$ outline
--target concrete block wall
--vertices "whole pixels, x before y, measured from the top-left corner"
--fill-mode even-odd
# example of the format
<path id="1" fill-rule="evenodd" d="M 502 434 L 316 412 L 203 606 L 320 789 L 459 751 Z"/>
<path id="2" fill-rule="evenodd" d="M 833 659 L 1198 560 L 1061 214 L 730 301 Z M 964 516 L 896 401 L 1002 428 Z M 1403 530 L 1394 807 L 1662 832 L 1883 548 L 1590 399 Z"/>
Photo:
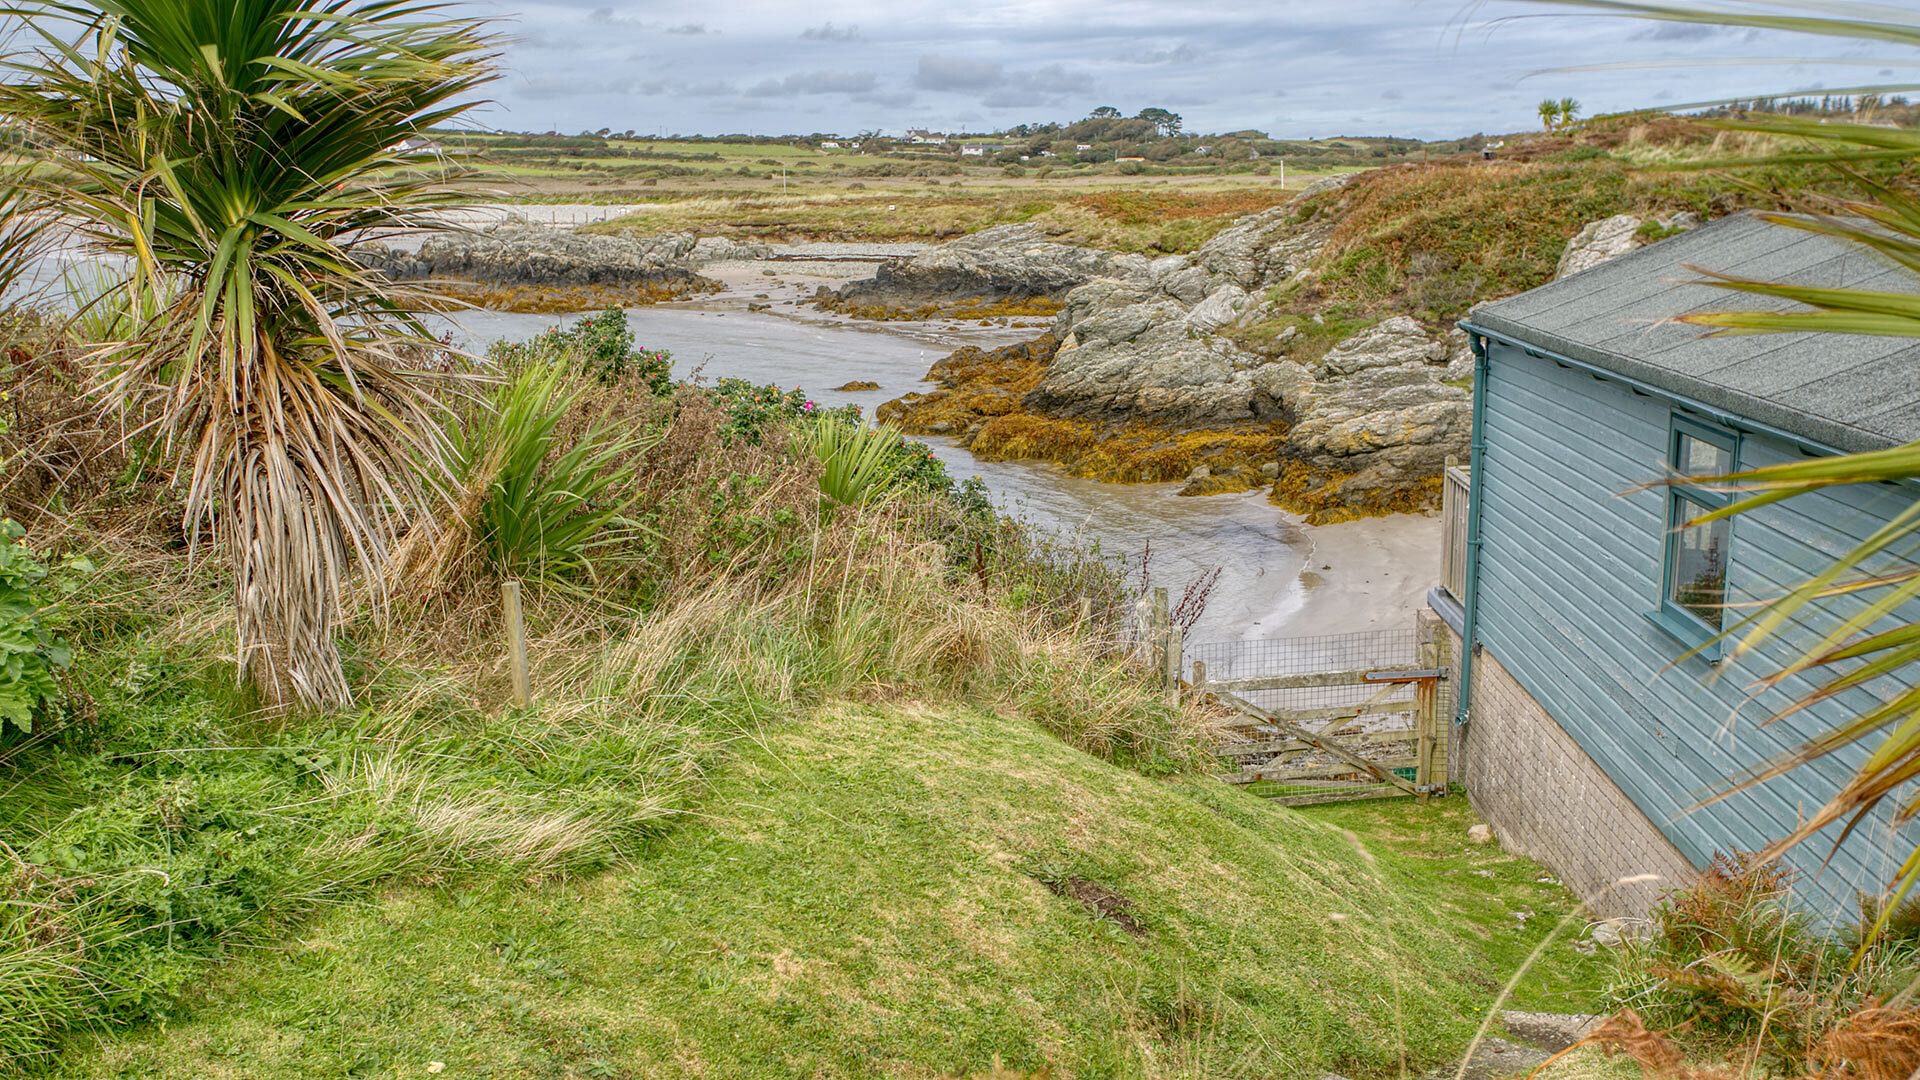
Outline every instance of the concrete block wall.
<path id="1" fill-rule="evenodd" d="M 1474 661 L 1471 718 L 1455 761 L 1454 777 L 1465 785 L 1472 804 L 1491 826 L 1504 849 L 1529 856 L 1550 868 L 1601 917 L 1640 918 L 1665 894 L 1692 881 L 1699 872 L 1592 759 L 1519 684 L 1490 651 L 1484 649 Z M 1650 874 L 1653 880 L 1623 885 L 1620 881 Z M 1459 637 L 1453 636 L 1453 656 L 1459 657 Z"/>

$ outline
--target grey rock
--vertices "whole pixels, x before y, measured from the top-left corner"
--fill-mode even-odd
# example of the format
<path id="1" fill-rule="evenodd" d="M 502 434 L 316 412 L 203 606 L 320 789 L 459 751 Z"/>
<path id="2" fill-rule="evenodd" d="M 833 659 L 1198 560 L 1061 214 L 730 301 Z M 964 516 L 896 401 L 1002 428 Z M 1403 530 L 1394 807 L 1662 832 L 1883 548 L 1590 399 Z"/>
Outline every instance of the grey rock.
<path id="1" fill-rule="evenodd" d="M 1235 322 L 1251 303 L 1251 297 L 1238 285 L 1226 284 L 1205 295 L 1186 316 L 1185 323 L 1189 330 L 1200 333 L 1210 333 Z"/>
<path id="2" fill-rule="evenodd" d="M 1161 287 L 1169 296 L 1186 304 L 1198 304 L 1208 296 L 1213 286 L 1213 276 L 1200 266 L 1190 266 L 1167 277 Z"/>
<path id="3" fill-rule="evenodd" d="M 1551 1052 L 1559 1052 L 1586 1037 L 1601 1020 L 1601 1016 L 1588 1014 L 1571 1014 L 1509 1010 L 1502 1013 L 1502 1021 L 1510 1034 L 1516 1039 Z"/>
<path id="4" fill-rule="evenodd" d="M 1283 456 L 1304 462 L 1327 479 L 1338 479 L 1338 495 L 1355 504 L 1392 502 L 1442 470 L 1448 457 L 1465 453 L 1471 429 L 1471 395 L 1465 388 L 1447 383 L 1451 356 L 1448 342 L 1427 332 L 1417 321 L 1405 316 L 1389 319 L 1356 335 L 1331 350 L 1314 369 L 1312 385 L 1293 397 L 1297 419 L 1288 437 Z"/>
<path id="5" fill-rule="evenodd" d="M 1193 263 L 1250 291 L 1285 281 L 1305 272 L 1322 251 L 1337 218 L 1334 214 L 1320 214 L 1309 220 L 1300 220 L 1301 203 L 1351 182 L 1352 173 L 1314 184 L 1283 205 L 1241 219 L 1214 236 L 1195 253 Z"/>
<path id="6" fill-rule="evenodd" d="M 1485 845 L 1493 843 L 1495 838 L 1491 827 L 1484 823 L 1477 823 L 1469 828 L 1467 832 L 1467 838 L 1469 842 L 1478 845 Z"/>
<path id="7" fill-rule="evenodd" d="M 701 237 L 695 243 L 689 254 L 692 262 L 699 264 L 727 260 L 756 260 L 769 258 L 774 252 L 772 245 L 743 242 L 721 237 Z"/>
<path id="8" fill-rule="evenodd" d="M 1693 211 L 1679 211 L 1662 220 L 1661 224 L 1667 229 L 1677 231 L 1686 231 L 1699 227 L 1704 221 L 1701 215 Z"/>
<path id="9" fill-rule="evenodd" d="M 1118 273 L 1139 273 L 1146 265 L 1146 260 L 1049 241 L 1032 225 L 996 226 L 951 242 L 923 254 L 883 263 L 872 279 L 850 283 L 839 290 L 839 297 L 848 302 L 903 307 L 968 300 L 1000 300 L 1064 296 L 1068 291 L 1095 278 Z"/>
<path id="10" fill-rule="evenodd" d="M 400 279 L 440 277 L 504 284 L 565 285 L 691 282 L 697 279 L 693 257 L 697 242 L 691 233 L 677 233 L 643 237 L 593 234 L 540 226 L 511 225 L 484 232 L 441 232 L 424 239 L 417 252 L 409 253 L 368 244 L 357 251 L 368 264 Z"/>
<path id="11" fill-rule="evenodd" d="M 1558 263 L 1556 280 L 1594 267 L 1640 247 L 1638 231 L 1643 223 L 1641 218 L 1623 214 L 1589 223 L 1568 243 Z"/>

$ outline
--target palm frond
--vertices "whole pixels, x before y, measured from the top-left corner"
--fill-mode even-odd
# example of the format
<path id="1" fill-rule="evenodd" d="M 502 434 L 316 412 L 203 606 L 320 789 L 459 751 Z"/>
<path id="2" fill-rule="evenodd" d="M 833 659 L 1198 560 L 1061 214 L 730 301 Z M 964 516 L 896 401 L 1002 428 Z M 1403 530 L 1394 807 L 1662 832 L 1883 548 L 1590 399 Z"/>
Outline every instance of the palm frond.
<path id="1" fill-rule="evenodd" d="M 16 181 L 23 201 L 61 208 L 61 223 L 93 250 L 131 265 L 129 290 L 158 296 L 177 290 L 100 369 L 97 389 L 110 403 L 151 409 L 156 431 L 181 464 L 188 524 L 210 523 L 234 562 L 241 672 L 276 701 L 345 702 L 349 693 L 331 640 L 353 561 L 379 565 L 402 524 L 424 505 L 416 462 L 440 460 L 435 406 L 418 370 L 434 339 L 421 319 L 432 298 L 389 282 L 355 261 L 352 246 L 371 230 L 411 226 L 462 197 L 409 170 L 390 147 L 479 103 L 472 93 L 492 76 L 493 44 L 479 21 L 447 15 L 441 5 L 400 0 L 103 0 L 97 3 L 13 3 L 0 10 L 38 35 L 38 51 L 0 61 L 0 113 L 17 128 L 34 160 Z"/>

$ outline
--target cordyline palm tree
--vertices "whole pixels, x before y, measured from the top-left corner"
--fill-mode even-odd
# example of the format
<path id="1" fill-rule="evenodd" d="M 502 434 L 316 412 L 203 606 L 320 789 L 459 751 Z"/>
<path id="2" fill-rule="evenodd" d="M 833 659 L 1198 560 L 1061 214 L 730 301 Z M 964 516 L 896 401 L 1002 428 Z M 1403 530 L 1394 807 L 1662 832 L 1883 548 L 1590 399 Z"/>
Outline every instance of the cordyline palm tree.
<path id="1" fill-rule="evenodd" d="M 493 44 L 475 20 L 451 17 L 440 4 L 378 0 L 101 0 L 95 3 L 13 2 L 0 9 L 37 38 L 37 52 L 6 59 L 0 113 L 23 136 L 38 162 L 15 182 L 27 210 L 59 214 L 96 253 L 129 265 L 128 291 L 173 299 L 128 340 L 99 348 L 99 390 L 107 401 L 142 417 L 179 457 L 189 537 L 208 524 L 232 560 L 240 674 L 272 703 L 342 704 L 350 694 L 332 638 L 353 560 L 375 565 L 423 500 L 419 460 L 437 461 L 431 399 L 415 366 L 431 336 L 418 318 L 427 298 L 398 289 L 355 261 L 350 244 L 369 230 L 411 225 L 449 202 L 426 178 L 400 171 L 395 144 L 473 107 L 472 90 L 492 77 Z"/>
<path id="2" fill-rule="evenodd" d="M 1559 102 L 1553 99 L 1545 99 L 1538 104 L 1537 111 L 1545 129 L 1551 132 L 1556 126 L 1560 115 Z"/>
<path id="3" fill-rule="evenodd" d="M 1920 568 L 1910 558 L 1920 533 L 1919 496 L 1906 510 L 1809 580 L 1747 615 L 1725 633 L 1732 656 L 1750 654 L 1810 605 L 1842 595 L 1864 599 L 1859 611 L 1783 668 L 1762 678 L 1762 687 L 1777 686 L 1796 675 L 1812 678 L 1816 687 L 1775 716 L 1789 715 L 1887 676 L 1920 676 L 1920 622 L 1902 620 L 1920 594 Z M 1782 149 L 1766 160 L 1825 161 L 1849 174 L 1860 197 L 1820 213 L 1764 216 L 1775 223 L 1856 243 L 1920 274 L 1920 197 L 1858 175 L 1851 164 L 1920 159 L 1920 131 L 1760 114 L 1720 122 L 1725 127 L 1775 136 Z M 1920 799 L 1907 784 L 1920 776 L 1920 689 L 1895 685 L 1883 702 L 1814 738 L 1794 753 L 1741 782 L 1739 788 L 1759 783 L 1855 744 L 1874 743 L 1868 757 L 1838 794 L 1767 851 L 1772 857 L 1837 822 L 1847 823 L 1840 843 L 1881 806 L 1892 805 L 1901 821 L 1920 815 Z M 1709 283 L 1737 292 L 1794 301 L 1799 307 L 1785 312 L 1731 311 L 1690 315 L 1686 320 L 1725 333 L 1822 332 L 1920 338 L 1920 294 L 1800 285 L 1714 273 Z M 1786 31 L 1920 48 L 1920 14 L 1879 4 L 1826 0 L 1815 3 L 1724 3 L 1713 8 L 1606 0 L 1544 0 L 1565 6 L 1657 20 Z M 1701 521 L 1731 517 L 1838 484 L 1920 481 L 1920 442 L 1896 448 L 1763 468 L 1718 478 L 1741 496 Z M 1892 878 L 1886 914 L 1920 882 L 1920 848 L 1916 848 Z M 1864 94 L 1913 89 L 1907 84 L 1831 91 Z M 1920 68 L 1918 58 L 1875 62 L 1876 66 Z M 1880 561 L 1892 556 L 1899 567 L 1889 571 Z"/>
<path id="4" fill-rule="evenodd" d="M 1565 127 L 1570 127 L 1575 121 L 1578 112 L 1581 106 L 1577 100 L 1571 97 L 1564 97 L 1554 103 L 1559 125 Z"/>

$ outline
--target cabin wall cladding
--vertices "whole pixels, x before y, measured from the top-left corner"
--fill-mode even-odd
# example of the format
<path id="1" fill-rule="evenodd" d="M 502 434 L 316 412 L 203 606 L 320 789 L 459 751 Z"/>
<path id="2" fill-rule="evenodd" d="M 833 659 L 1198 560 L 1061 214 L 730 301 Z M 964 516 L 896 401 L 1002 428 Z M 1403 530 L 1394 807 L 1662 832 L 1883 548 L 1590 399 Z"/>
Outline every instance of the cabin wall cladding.
<path id="1" fill-rule="evenodd" d="M 1454 775 L 1506 850 L 1531 857 L 1554 871 L 1597 916 L 1642 918 L 1663 895 L 1693 879 L 1698 873 L 1684 856 L 1488 650 L 1475 657 L 1471 724 L 1464 732 Z M 1618 884 L 1648 874 L 1655 880 Z M 1458 656 L 1459 638 L 1453 634 L 1454 654 Z"/>

